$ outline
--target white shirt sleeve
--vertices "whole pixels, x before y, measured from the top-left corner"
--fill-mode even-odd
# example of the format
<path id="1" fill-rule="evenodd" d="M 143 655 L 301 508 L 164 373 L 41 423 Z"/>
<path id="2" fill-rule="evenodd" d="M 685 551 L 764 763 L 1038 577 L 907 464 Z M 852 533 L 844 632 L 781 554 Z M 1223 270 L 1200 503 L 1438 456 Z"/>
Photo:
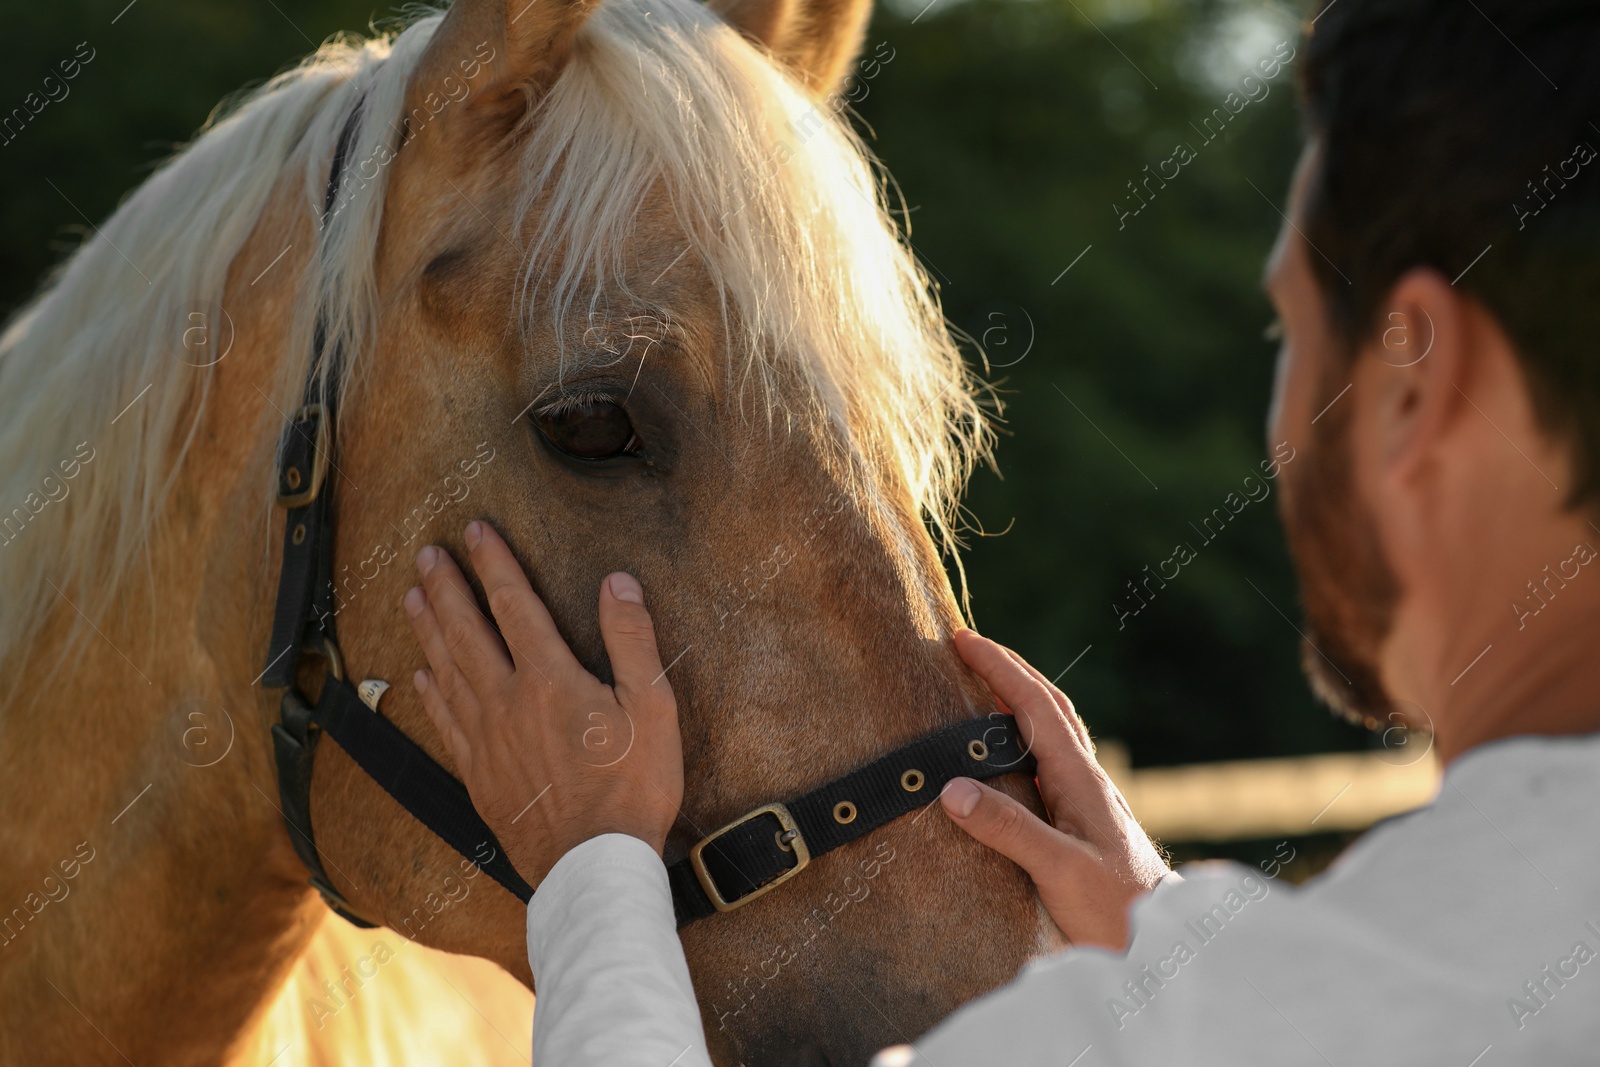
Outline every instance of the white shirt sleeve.
<path id="1" fill-rule="evenodd" d="M 527 915 L 527 945 L 536 988 L 532 1062 L 563 1067 L 669 1067 L 710 1067 L 700 1016 L 676 927 L 668 881 L 661 858 L 644 842 L 628 835 L 609 834 L 591 839 L 570 851 L 552 868 L 530 902 Z"/>

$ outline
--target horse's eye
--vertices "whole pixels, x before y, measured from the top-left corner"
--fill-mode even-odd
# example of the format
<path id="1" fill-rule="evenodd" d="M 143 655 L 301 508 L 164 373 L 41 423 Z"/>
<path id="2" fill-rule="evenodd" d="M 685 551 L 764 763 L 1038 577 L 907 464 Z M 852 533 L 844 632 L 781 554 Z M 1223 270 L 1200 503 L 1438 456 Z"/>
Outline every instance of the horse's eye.
<path id="1" fill-rule="evenodd" d="M 550 444 L 563 453 L 578 459 L 596 460 L 637 453 L 639 442 L 627 414 L 619 404 L 606 398 L 575 398 L 562 402 L 537 415 L 537 425 Z"/>

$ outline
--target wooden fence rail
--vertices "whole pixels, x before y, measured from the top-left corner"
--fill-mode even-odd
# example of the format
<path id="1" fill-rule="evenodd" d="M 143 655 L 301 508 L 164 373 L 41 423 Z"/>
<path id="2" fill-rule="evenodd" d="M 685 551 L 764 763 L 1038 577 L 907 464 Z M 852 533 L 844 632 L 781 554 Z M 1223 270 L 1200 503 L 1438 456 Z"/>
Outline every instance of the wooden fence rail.
<path id="1" fill-rule="evenodd" d="M 1212 842 L 1364 829 L 1382 819 L 1425 805 L 1438 790 L 1439 772 L 1432 755 L 1388 751 L 1320 754 L 1306 757 L 1225 762 L 1129 770 L 1126 750 L 1114 742 L 1098 743 L 1100 761 L 1150 835 L 1164 842 Z"/>

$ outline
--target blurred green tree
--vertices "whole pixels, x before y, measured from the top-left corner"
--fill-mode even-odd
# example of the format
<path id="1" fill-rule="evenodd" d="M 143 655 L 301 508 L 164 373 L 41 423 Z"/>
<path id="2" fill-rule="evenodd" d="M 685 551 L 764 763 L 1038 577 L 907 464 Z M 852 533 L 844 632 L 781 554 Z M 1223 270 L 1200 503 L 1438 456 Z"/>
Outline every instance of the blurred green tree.
<path id="1" fill-rule="evenodd" d="M 868 54 L 894 54 L 855 90 L 862 126 L 903 192 L 914 244 L 939 284 L 947 316 L 986 349 L 1008 401 L 997 476 L 980 471 L 968 500 L 975 523 L 995 536 L 973 536 L 967 560 L 975 622 L 1060 681 L 1097 735 L 1124 738 L 1136 765 L 1268 756 L 1362 747 L 1367 736 L 1316 707 L 1298 671 L 1299 603 L 1276 515 L 1276 483 L 1258 479 L 1248 500 L 1245 481 L 1269 453 L 1263 438 L 1275 351 L 1262 335 L 1272 316 L 1257 279 L 1276 232 L 1298 143 L 1294 88 L 1297 33 L 1292 16 L 1224 3 L 1171 3 L 1129 12 L 1128 5 L 1067 0 L 910 0 L 915 8 L 880 10 L 868 38 Z M 1144 584 L 1173 554 L 1185 542 L 1196 555 L 1174 578 Z"/>
<path id="2" fill-rule="evenodd" d="M 30 92 L 45 100 L 44 80 L 53 75 L 66 91 L 13 134 L 0 135 L 0 308 L 9 313 L 36 290 L 45 272 L 68 252 L 165 158 L 193 136 L 220 101 L 294 63 L 341 29 L 361 30 L 375 13 L 370 0 L 57 0 L 7 6 L 8 31 L 0 37 L 0 121 L 25 104 Z M 81 45 L 94 55 L 71 80 L 61 80 L 60 61 L 72 59 Z"/>

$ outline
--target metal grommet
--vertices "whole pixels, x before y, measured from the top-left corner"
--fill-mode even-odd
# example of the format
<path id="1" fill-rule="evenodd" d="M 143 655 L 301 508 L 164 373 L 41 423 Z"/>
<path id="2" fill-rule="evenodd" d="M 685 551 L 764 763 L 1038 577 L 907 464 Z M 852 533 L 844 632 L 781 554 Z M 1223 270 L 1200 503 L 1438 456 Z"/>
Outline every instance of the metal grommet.
<path id="1" fill-rule="evenodd" d="M 291 466 L 284 471 L 284 480 L 289 489 L 294 490 L 299 490 L 302 480 L 301 474 L 297 467 Z"/>
<path id="2" fill-rule="evenodd" d="M 925 783 L 925 776 L 920 770 L 910 769 L 902 774 L 900 781 L 902 789 L 908 792 L 915 792 L 920 790 Z"/>
<path id="3" fill-rule="evenodd" d="M 304 542 L 306 535 L 306 527 L 304 523 L 298 523 L 295 527 L 292 533 L 292 543 L 298 546 Z"/>
<path id="4" fill-rule="evenodd" d="M 971 758 L 975 761 L 982 761 L 986 760 L 989 754 L 989 750 L 986 744 L 980 740 L 972 740 L 968 746 L 968 751 Z"/>
<path id="5" fill-rule="evenodd" d="M 793 847 L 792 843 L 798 835 L 798 831 L 794 829 L 776 831 L 774 835 L 777 846 L 782 850 L 788 852 L 793 852 Z"/>
<path id="6" fill-rule="evenodd" d="M 847 824 L 855 820 L 858 814 L 856 806 L 849 801 L 841 801 L 833 807 L 833 818 L 840 824 Z"/>

